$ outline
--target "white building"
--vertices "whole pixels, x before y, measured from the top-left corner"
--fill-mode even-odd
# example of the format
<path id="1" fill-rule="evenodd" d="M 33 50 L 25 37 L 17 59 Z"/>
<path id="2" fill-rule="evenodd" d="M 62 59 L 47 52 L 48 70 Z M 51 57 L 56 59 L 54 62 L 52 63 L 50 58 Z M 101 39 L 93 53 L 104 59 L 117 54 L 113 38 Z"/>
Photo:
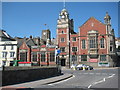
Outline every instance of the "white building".
<path id="1" fill-rule="evenodd" d="M 2 30 L 0 30 L 0 68 L 4 63 L 5 66 L 9 66 L 13 64 L 13 59 L 14 61 L 17 57 L 17 41 L 12 38 L 11 36 L 6 33 L 6 31 Z"/>
<path id="2" fill-rule="evenodd" d="M 116 38 L 115 44 L 116 42 L 116 49 L 117 47 L 117 50 L 120 45 L 120 38 Z"/>

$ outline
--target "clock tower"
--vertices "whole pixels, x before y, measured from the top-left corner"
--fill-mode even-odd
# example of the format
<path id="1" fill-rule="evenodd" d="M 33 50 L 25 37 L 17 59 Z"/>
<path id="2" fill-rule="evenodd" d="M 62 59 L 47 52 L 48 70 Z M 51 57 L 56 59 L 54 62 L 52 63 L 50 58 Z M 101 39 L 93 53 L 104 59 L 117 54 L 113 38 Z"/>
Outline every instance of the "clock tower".
<path id="1" fill-rule="evenodd" d="M 51 35 L 51 33 L 49 29 L 45 30 L 42 30 L 42 40 L 47 41 L 47 39 L 50 39 Z"/>
<path id="2" fill-rule="evenodd" d="M 61 52 L 59 56 L 61 61 L 61 66 L 66 66 L 67 65 L 68 67 L 70 60 L 69 61 L 70 57 L 70 46 L 69 48 L 70 44 L 70 35 L 74 33 L 73 26 L 73 19 L 69 19 L 69 14 L 67 10 L 65 9 L 64 9 L 60 12 L 59 17 L 57 21 L 57 31 L 56 29 L 57 33 L 57 44 L 61 51 Z"/>

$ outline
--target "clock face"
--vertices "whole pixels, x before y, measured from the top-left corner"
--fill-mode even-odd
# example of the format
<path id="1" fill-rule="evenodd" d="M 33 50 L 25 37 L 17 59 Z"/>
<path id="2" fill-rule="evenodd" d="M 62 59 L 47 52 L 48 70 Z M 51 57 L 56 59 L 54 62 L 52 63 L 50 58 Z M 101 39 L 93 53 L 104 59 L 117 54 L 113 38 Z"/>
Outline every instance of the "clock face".
<path id="1" fill-rule="evenodd" d="M 47 33 L 45 32 L 42 34 L 45 35 Z"/>

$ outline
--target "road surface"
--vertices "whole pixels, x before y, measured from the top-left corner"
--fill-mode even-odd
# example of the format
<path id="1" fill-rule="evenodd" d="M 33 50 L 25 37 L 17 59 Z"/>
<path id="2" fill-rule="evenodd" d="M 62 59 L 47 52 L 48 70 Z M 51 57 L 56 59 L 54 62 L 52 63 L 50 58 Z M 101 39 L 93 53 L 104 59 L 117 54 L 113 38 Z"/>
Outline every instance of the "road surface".
<path id="1" fill-rule="evenodd" d="M 118 88 L 118 69 L 98 69 L 90 71 L 81 71 L 69 70 L 65 69 L 67 70 L 63 70 L 63 73 L 72 73 L 73 75 L 74 76 L 66 80 L 59 82 L 46 85 L 37 86 L 34 88 L 90 88 L 88 89 L 93 88 Z"/>

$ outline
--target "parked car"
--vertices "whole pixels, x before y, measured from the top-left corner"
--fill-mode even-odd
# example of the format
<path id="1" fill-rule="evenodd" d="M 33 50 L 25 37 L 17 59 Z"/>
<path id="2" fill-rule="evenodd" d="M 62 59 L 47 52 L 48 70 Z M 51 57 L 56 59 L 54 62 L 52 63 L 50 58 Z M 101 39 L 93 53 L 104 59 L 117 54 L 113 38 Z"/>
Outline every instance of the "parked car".
<path id="1" fill-rule="evenodd" d="M 85 64 L 79 64 L 76 66 L 76 70 L 87 70 L 87 68 Z"/>
<path id="2" fill-rule="evenodd" d="M 75 70 L 77 65 L 78 64 L 72 64 L 71 67 L 71 69 Z"/>
<path id="3" fill-rule="evenodd" d="M 76 66 L 76 70 L 93 70 L 93 67 L 88 65 L 83 64 L 79 64 Z"/>
<path id="4" fill-rule="evenodd" d="M 88 65 L 86 65 L 87 70 L 93 70 L 93 67 Z"/>

